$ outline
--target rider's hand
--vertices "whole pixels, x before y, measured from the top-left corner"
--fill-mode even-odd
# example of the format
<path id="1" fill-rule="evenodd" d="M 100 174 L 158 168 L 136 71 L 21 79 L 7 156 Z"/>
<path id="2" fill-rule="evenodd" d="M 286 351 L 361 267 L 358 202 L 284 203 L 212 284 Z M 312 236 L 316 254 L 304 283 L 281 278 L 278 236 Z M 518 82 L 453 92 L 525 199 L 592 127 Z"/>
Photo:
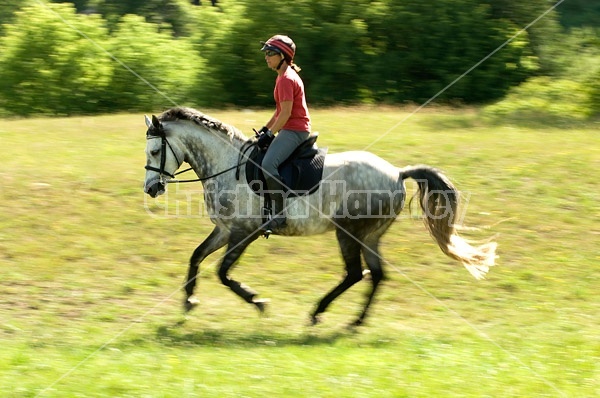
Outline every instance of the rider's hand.
<path id="1" fill-rule="evenodd" d="M 273 140 L 274 139 L 274 135 L 271 130 L 264 126 L 257 133 L 257 143 L 260 149 L 264 150 L 267 149 L 270 144 Z"/>
<path id="2" fill-rule="evenodd" d="M 258 131 L 254 130 L 257 138 L 261 136 L 263 134 L 268 132 L 269 130 L 269 128 L 265 126 L 264 126 Z"/>

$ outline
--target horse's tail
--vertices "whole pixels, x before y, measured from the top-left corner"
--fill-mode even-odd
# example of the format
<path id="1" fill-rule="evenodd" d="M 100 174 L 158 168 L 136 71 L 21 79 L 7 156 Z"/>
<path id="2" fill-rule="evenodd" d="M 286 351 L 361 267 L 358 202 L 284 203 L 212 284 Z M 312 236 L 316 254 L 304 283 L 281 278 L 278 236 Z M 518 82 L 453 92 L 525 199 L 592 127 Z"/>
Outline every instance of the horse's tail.
<path id="1" fill-rule="evenodd" d="M 420 205 L 424 213 L 424 220 L 426 227 L 441 249 L 446 255 L 461 262 L 476 279 L 482 279 L 488 271 L 490 266 L 494 265 L 496 256 L 495 251 L 497 246 L 495 242 L 489 242 L 479 246 L 473 246 L 457 234 L 454 224 L 458 214 L 458 192 L 445 175 L 430 167 L 421 165 L 419 166 L 410 166 L 400 170 L 400 179 L 413 178 L 418 184 L 418 192 L 420 200 Z"/>

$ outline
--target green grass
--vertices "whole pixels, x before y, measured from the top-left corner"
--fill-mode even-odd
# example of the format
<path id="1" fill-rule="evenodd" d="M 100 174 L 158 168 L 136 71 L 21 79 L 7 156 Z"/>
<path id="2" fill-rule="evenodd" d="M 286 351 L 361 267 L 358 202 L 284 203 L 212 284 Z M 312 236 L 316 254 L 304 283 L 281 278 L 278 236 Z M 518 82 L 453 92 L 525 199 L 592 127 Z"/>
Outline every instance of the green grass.
<path id="1" fill-rule="evenodd" d="M 465 225 L 482 229 L 463 233 L 478 240 L 497 234 L 500 259 L 485 281 L 475 281 L 466 270 L 443 255 L 419 221 L 404 217 L 393 225 L 381 245 L 388 273 L 366 326 L 353 331 L 344 327 L 359 312 L 367 285 L 363 281 L 335 302 L 317 327 L 307 327 L 307 316 L 319 298 L 336 284 L 344 271 L 333 234 L 293 239 L 276 237 L 253 244 L 232 273 L 271 300 L 268 317 L 258 318 L 256 311 L 219 283 L 214 273 L 221 254 L 210 256 L 202 266 L 197 294 L 203 303 L 186 318 L 182 314 L 180 289 L 192 250 L 213 229 L 207 217 L 199 217 L 196 205 L 184 218 L 160 217 L 165 198 L 154 201 L 143 194 L 145 132 L 142 115 L 2 121 L 0 132 L 3 153 L 0 176 L 0 396 L 5 397 L 501 397 L 588 397 L 600 395 L 600 254 L 598 183 L 600 176 L 600 137 L 597 123 L 572 128 L 487 126 L 476 110 L 420 112 L 398 125 L 410 112 L 400 109 L 351 108 L 313 111 L 314 125 L 321 131 L 320 144 L 333 152 L 366 148 L 398 166 L 423 163 L 442 169 L 466 197 Z M 270 112 L 212 111 L 207 113 L 248 132 L 266 121 Z M 200 184 L 170 188 L 171 198 L 200 197 Z"/>

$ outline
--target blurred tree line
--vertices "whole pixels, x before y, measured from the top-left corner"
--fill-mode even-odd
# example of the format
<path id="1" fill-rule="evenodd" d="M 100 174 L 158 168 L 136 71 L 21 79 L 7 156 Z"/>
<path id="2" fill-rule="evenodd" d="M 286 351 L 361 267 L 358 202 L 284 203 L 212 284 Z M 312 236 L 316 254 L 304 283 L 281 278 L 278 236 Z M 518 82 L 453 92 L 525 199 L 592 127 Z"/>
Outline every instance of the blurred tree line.
<path id="1" fill-rule="evenodd" d="M 437 0 L 426 2 L 419 0 L 298 0 L 284 4 L 274 0 L 248 1 L 124 0 L 80 0 L 71 2 L 31 0 L 4 0 L 0 10 L 0 115 L 48 114 L 53 115 L 85 114 L 159 109 L 177 104 L 196 106 L 273 106 L 272 89 L 275 75 L 265 65 L 259 41 L 278 33 L 289 34 L 298 46 L 296 61 L 301 67 L 310 104 L 423 102 L 445 88 L 467 70 L 510 39 L 553 4 L 547 0 Z M 501 98 L 528 79 L 544 76 L 561 76 L 572 67 L 568 60 L 597 44 L 599 7 L 585 7 L 585 0 L 569 0 L 572 5 L 563 15 L 553 12 L 513 40 L 441 94 L 436 100 L 451 103 L 487 103 Z M 585 63 L 593 76 L 599 58 L 599 52 L 588 49 Z M 595 93 L 591 83 L 589 100 L 600 97 L 600 86 Z"/>

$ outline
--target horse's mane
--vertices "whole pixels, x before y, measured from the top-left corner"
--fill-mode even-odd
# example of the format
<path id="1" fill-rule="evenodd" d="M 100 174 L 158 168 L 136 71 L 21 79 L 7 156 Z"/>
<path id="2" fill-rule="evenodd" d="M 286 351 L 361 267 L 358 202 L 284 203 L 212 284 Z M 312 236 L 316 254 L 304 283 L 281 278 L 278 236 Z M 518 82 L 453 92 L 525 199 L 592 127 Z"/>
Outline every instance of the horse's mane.
<path id="1" fill-rule="evenodd" d="M 159 116 L 159 120 L 165 122 L 181 120 L 188 120 L 204 128 L 215 130 L 228 135 L 231 138 L 237 138 L 243 141 L 247 139 L 241 131 L 235 127 L 224 123 L 201 112 L 192 108 L 182 107 L 175 107 L 164 112 Z"/>

